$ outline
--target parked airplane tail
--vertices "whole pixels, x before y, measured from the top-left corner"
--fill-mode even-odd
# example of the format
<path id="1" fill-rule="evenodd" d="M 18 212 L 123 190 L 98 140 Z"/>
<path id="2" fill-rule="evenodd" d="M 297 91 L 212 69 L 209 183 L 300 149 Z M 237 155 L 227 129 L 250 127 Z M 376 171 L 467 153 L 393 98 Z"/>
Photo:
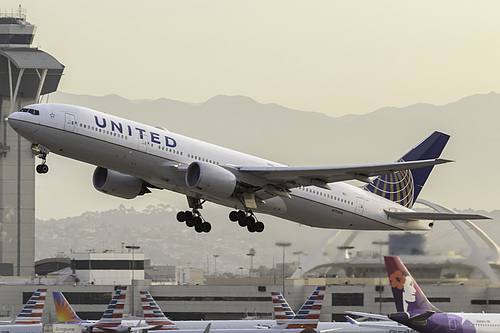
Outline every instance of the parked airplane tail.
<path id="1" fill-rule="evenodd" d="M 410 170 L 398 171 L 393 173 L 379 176 L 373 179 L 372 183 L 368 184 L 363 188 L 373 193 L 400 204 L 410 209 L 416 201 L 420 192 L 434 167 L 429 166 Z M 397 161 L 404 162 L 433 159 L 439 158 L 440 155 L 448 141 L 449 135 L 436 131 L 419 144 L 413 148 Z"/>
<path id="2" fill-rule="evenodd" d="M 148 325 L 159 326 L 153 329 L 156 330 L 178 330 L 174 323 L 169 320 L 164 314 L 156 302 L 152 297 L 148 291 L 140 291 L 142 307 L 145 320 Z"/>
<path id="3" fill-rule="evenodd" d="M 318 324 L 321 310 L 325 294 L 326 286 L 318 286 L 312 293 L 296 314 L 292 319 L 286 319 L 284 324 L 286 325 L 285 330 L 302 329 L 300 330 L 309 329 L 316 329 Z"/>
<path id="4" fill-rule="evenodd" d="M 57 317 L 59 323 L 81 323 L 85 321 L 80 318 L 76 313 L 70 304 L 61 292 L 53 292 L 53 296 Z"/>
<path id="5" fill-rule="evenodd" d="M 416 281 L 402 262 L 398 256 L 385 256 L 384 258 L 396 306 L 398 313 L 405 312 L 410 314 L 415 313 L 429 313 L 442 312 L 432 305 L 421 290 Z"/>
<path id="6" fill-rule="evenodd" d="M 17 316 L 14 321 L 14 323 L 19 324 L 40 324 L 44 308 L 47 289 L 37 289 L 30 298 L 21 311 Z"/>
<path id="7" fill-rule="evenodd" d="M 288 303 L 285 299 L 280 292 L 271 292 L 273 304 L 273 308 L 275 320 L 277 325 L 282 325 L 286 323 L 286 320 L 294 318 L 295 314 Z"/>
<path id="8" fill-rule="evenodd" d="M 116 290 L 114 295 L 107 308 L 103 314 L 101 318 L 93 327 L 103 328 L 116 327 L 120 325 L 123 317 L 124 306 L 125 302 L 126 292 L 127 286 L 119 286 Z"/>

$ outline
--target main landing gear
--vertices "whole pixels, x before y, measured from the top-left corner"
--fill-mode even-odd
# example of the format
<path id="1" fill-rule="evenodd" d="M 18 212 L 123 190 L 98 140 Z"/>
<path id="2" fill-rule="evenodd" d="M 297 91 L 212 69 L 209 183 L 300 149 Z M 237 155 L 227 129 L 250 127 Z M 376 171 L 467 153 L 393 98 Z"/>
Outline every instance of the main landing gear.
<path id="1" fill-rule="evenodd" d="M 264 224 L 257 219 L 251 210 L 247 209 L 246 211 L 239 210 L 231 211 L 229 215 L 229 219 L 233 222 L 237 222 L 242 227 L 246 227 L 249 232 L 262 232 L 264 229 Z"/>
<path id="2" fill-rule="evenodd" d="M 37 165 L 36 169 L 37 173 L 41 174 L 45 174 L 49 171 L 49 167 L 46 163 L 46 158 L 50 151 L 49 149 L 41 145 L 33 144 L 31 148 L 36 154 L 36 156 L 42 159 L 42 163 L 38 165 Z"/>
<path id="3" fill-rule="evenodd" d="M 210 232 L 211 228 L 211 224 L 204 219 L 198 209 L 202 209 L 202 203 L 199 199 L 191 197 L 187 197 L 189 205 L 192 210 L 182 211 L 177 213 L 177 219 L 180 223 L 185 222 L 188 227 L 193 227 L 199 233 L 205 232 L 206 233 Z"/>

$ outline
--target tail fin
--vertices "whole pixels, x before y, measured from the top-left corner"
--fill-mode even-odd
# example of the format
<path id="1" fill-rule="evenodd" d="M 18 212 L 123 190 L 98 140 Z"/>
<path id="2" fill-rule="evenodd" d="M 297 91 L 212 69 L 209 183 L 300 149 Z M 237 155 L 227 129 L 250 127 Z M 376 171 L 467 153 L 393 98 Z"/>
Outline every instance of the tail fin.
<path id="1" fill-rule="evenodd" d="M 410 209 L 417 199 L 419 194 L 434 167 L 432 166 L 409 170 L 399 171 L 392 174 L 382 175 L 374 178 L 372 183 L 368 184 L 363 188 L 373 193 L 400 204 Z M 424 160 L 440 158 L 439 157 L 448 141 L 449 135 L 436 131 L 419 144 L 413 148 L 397 161 L 399 162 Z"/>
<path id="2" fill-rule="evenodd" d="M 273 304 L 273 310 L 277 325 L 281 325 L 285 324 L 287 319 L 292 319 L 295 315 L 294 311 L 292 310 L 290 306 L 280 292 L 271 292 Z"/>
<path id="3" fill-rule="evenodd" d="M 44 308 L 47 289 L 37 289 L 30 298 L 21 311 L 17 316 L 14 321 L 14 323 L 19 324 L 40 324 Z"/>
<path id="4" fill-rule="evenodd" d="M 321 310 L 325 294 L 326 286 L 318 286 L 299 310 L 292 320 L 289 319 L 285 320 L 286 328 L 285 326 L 284 330 L 296 329 L 316 329 L 318 324 Z"/>
<path id="5" fill-rule="evenodd" d="M 119 286 L 116 290 L 114 295 L 111 300 L 107 308 L 103 314 L 101 318 L 93 327 L 105 327 L 103 328 L 111 327 L 115 327 L 121 325 L 121 320 L 122 322 L 125 300 L 127 286 Z"/>
<path id="6" fill-rule="evenodd" d="M 53 296 L 57 317 L 59 323 L 81 323 L 86 322 L 79 317 L 61 292 L 53 292 Z"/>
<path id="7" fill-rule="evenodd" d="M 140 291 L 142 307 L 145 320 L 148 325 L 160 326 L 162 328 L 154 328 L 154 330 L 178 330 L 174 323 L 172 322 L 166 317 L 148 291 Z"/>
<path id="8" fill-rule="evenodd" d="M 416 311 L 420 313 L 424 311 L 437 312 L 442 312 L 432 305 L 421 290 L 416 281 L 402 262 L 398 256 L 385 256 L 384 258 L 396 306 L 398 312 L 406 312 L 411 313 Z"/>

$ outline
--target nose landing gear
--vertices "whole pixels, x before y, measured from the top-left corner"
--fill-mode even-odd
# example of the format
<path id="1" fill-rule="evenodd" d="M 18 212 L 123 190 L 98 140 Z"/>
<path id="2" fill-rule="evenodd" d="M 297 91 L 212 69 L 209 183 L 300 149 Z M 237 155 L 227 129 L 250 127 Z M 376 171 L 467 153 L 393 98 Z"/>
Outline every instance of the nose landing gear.
<path id="1" fill-rule="evenodd" d="M 46 162 L 47 155 L 49 154 L 50 150 L 42 145 L 38 144 L 33 144 L 31 148 L 42 161 L 42 163 L 38 165 L 37 165 L 36 169 L 37 173 L 42 174 L 46 174 L 49 170 L 49 168 Z"/>

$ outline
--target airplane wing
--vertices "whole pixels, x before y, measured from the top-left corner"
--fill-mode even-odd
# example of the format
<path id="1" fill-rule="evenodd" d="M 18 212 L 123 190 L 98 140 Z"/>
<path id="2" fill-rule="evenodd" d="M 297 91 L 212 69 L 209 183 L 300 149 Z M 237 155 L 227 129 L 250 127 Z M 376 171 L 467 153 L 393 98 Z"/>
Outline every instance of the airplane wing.
<path id="1" fill-rule="evenodd" d="M 440 159 L 430 159 L 426 160 L 370 165 L 330 167 L 236 167 L 238 171 L 250 174 L 265 181 L 270 185 L 264 190 L 276 195 L 288 197 L 288 189 L 301 186 L 309 186 L 314 185 L 322 188 L 329 189 L 328 183 L 350 180 L 357 180 L 369 183 L 371 181 L 368 177 L 383 175 L 405 170 L 432 166 L 449 162 L 452 160 Z"/>
<path id="2" fill-rule="evenodd" d="M 424 212 L 404 211 L 406 212 L 384 210 L 387 215 L 394 218 L 412 221 L 413 220 L 471 220 L 488 219 L 492 218 L 483 215 L 477 214 L 464 214 L 458 213 L 436 212 Z"/>

